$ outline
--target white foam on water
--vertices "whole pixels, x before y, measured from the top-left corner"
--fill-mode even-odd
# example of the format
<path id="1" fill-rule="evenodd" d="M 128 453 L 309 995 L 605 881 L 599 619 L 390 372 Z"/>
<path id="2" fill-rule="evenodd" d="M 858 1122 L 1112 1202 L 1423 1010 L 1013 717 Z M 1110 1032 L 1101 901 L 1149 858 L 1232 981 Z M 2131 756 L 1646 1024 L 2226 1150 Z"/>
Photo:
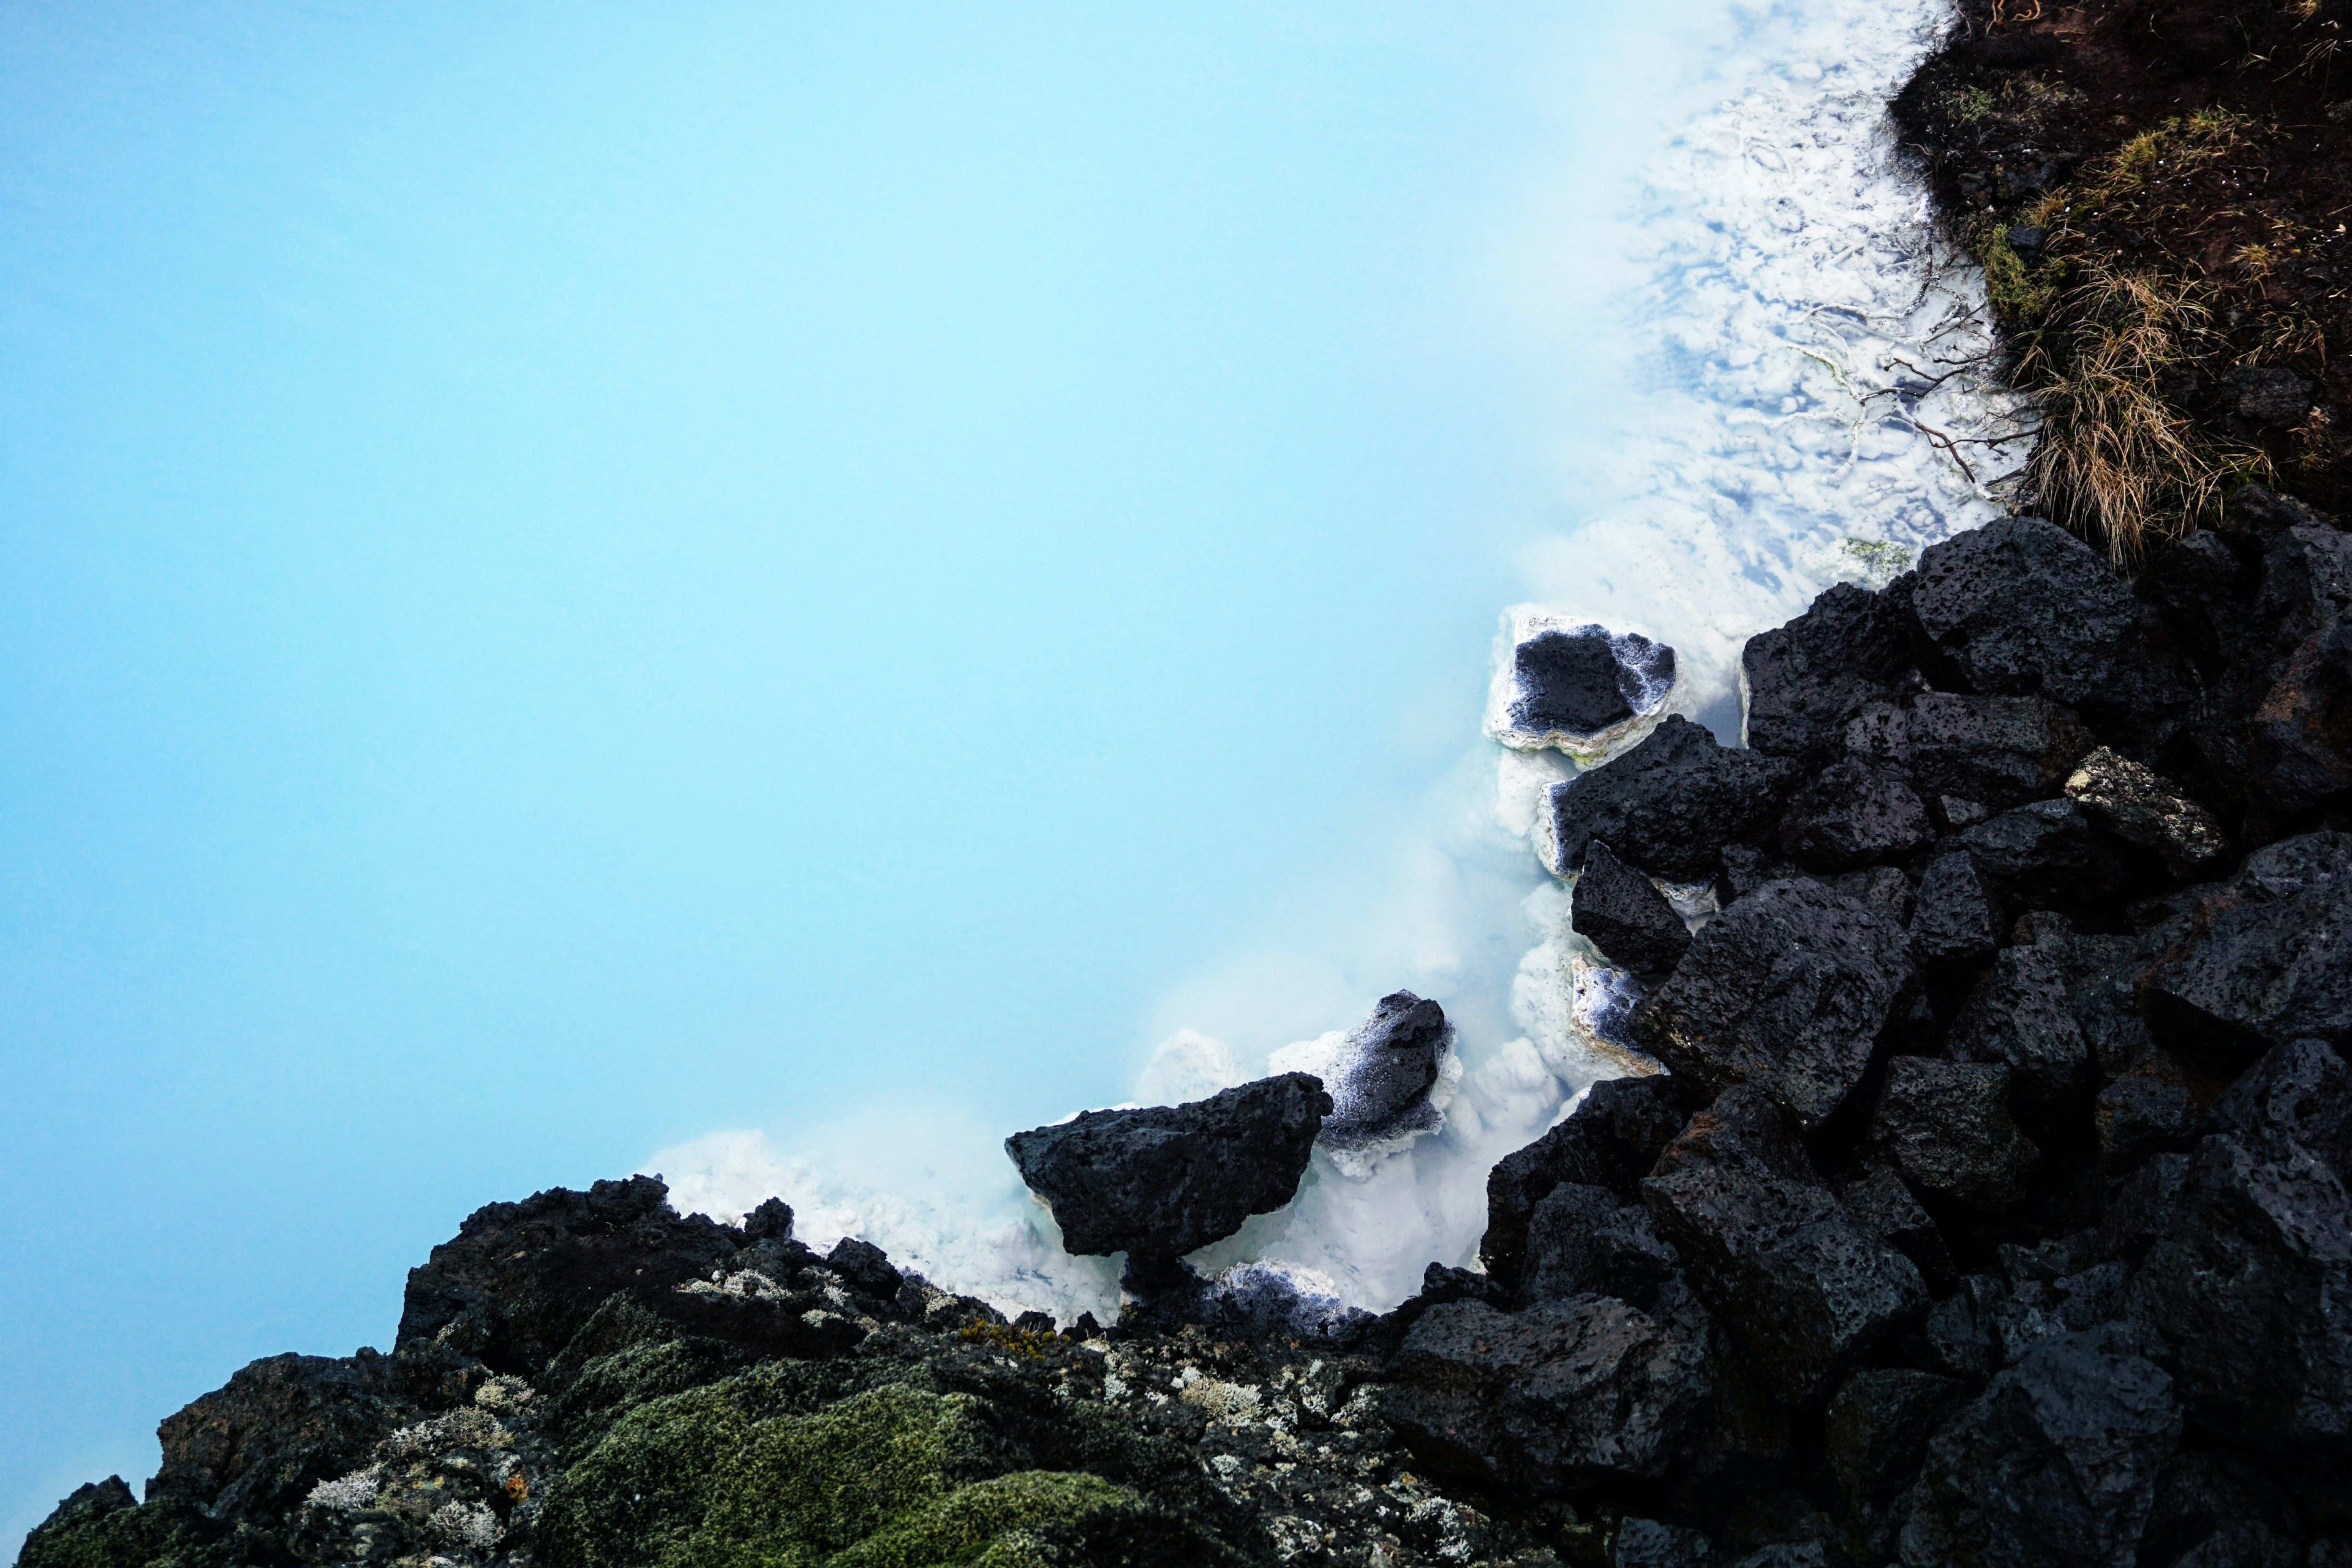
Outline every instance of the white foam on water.
<path id="1" fill-rule="evenodd" d="M 1800 0 L 1725 6 L 1711 45 L 1649 97 L 1679 116 L 1616 205 L 1615 255 L 1632 281 L 1606 309 L 1576 300 L 1575 331 L 1619 346 L 1612 417 L 1559 438 L 1560 528 L 1525 550 L 1526 595 L 1496 650 L 1507 671 L 1512 627 L 1538 622 L 1635 630 L 1675 647 L 1678 679 L 1664 707 L 1738 734 L 1738 654 L 1749 635 L 1789 619 L 1834 581 L 1882 584 L 1925 546 L 1999 514 L 1996 487 L 2023 463 L 2030 411 L 1993 383 L 1980 277 L 1933 237 L 1925 190 L 1899 163 L 1884 107 L 1948 21 L 1943 0 Z M 1647 1068 L 1617 1031 L 1631 984 L 1568 928 L 1568 896 L 1529 853 L 1546 789 L 1578 765 L 1554 752 L 1510 752 L 1486 744 L 1433 792 L 1423 830 L 1391 851 L 1388 896 L 1336 910 L 1315 952 L 1258 953 L 1202 975 L 1162 1008 L 1164 1039 L 1135 1087 L 1142 1104 L 1193 1099 L 1264 1073 L 1275 1050 L 1357 1024 L 1378 996 L 1402 986 L 1442 1002 L 1456 1029 L 1463 1075 L 1440 1130 L 1346 1170 L 1318 1152 L 1292 1203 L 1194 1257 L 1203 1272 L 1263 1262 L 1355 1305 L 1381 1310 L 1416 1289 L 1426 1263 L 1471 1264 L 1485 1221 L 1485 1176 L 1495 1161 L 1558 1121 L 1594 1080 Z M 679 1207 L 731 1218 L 773 1193 L 795 1205 L 803 1240 L 859 1234 L 946 1287 L 1063 1317 L 1116 1310 L 1116 1260 L 1067 1258 L 1045 1209 L 1019 1187 L 995 1130 L 947 1119 L 892 1126 L 887 1118 L 848 1124 L 784 1152 L 756 1132 L 717 1133 L 655 1156 Z M 1595 267 L 1564 248 L 1549 261 L 1581 281 Z M 1608 238 L 1588 223 L 1573 237 L 1586 250 Z"/>

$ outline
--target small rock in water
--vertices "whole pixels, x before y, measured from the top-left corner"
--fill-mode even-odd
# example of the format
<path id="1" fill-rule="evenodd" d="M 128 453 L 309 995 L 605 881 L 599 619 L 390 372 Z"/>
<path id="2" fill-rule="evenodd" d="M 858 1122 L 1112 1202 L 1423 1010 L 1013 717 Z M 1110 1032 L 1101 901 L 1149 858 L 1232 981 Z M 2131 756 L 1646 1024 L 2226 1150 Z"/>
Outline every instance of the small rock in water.
<path id="1" fill-rule="evenodd" d="M 1524 751 L 1553 747 L 1580 757 L 1598 757 L 1623 740 L 1660 711 L 1675 679 L 1675 650 L 1634 633 L 1615 633 L 1598 626 L 1543 629 L 1517 643 L 1513 652 L 1512 698 L 1495 735 L 1505 743 Z"/>
<path id="2" fill-rule="evenodd" d="M 1444 1125 L 1444 1107 L 1460 1070 L 1453 1051 L 1453 1031 L 1440 1005 L 1405 990 L 1381 998 L 1369 1019 L 1355 1030 L 1295 1045 L 1276 1053 L 1268 1064 L 1276 1070 L 1311 1073 L 1325 1085 L 1334 1107 L 1323 1122 L 1318 1144 L 1336 1155 L 1385 1153 Z"/>
<path id="3" fill-rule="evenodd" d="M 1316 1078 L 1290 1072 L 1237 1087 L 1205 1100 L 1174 1107 L 1084 1112 L 1071 1121 L 1015 1133 L 1004 1144 L 1025 1184 L 1049 1204 L 1071 1254 L 1103 1254 L 1119 1251 L 1171 1258 L 1233 1234 L 1250 1215 L 1269 1212 L 1290 1201 L 1333 1100 Z"/>

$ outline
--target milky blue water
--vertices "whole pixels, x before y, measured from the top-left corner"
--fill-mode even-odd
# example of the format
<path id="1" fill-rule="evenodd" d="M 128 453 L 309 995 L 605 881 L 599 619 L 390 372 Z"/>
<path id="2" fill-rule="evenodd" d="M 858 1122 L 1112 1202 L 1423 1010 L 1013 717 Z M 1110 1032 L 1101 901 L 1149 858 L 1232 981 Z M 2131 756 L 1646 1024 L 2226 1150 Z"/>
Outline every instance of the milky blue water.
<path id="1" fill-rule="evenodd" d="M 0 13 L 0 1530 L 15 1538 L 79 1480 L 152 1470 L 154 1422 L 257 1354 L 389 1344 L 403 1271 L 478 1203 L 664 1163 L 714 1212 L 831 1149 L 854 1186 L 795 1199 L 993 1294 L 1075 1301 L 1103 1279 L 1051 1273 L 1034 1225 L 924 1199 L 1010 1130 L 1184 1078 L 1205 1039 L 1244 1075 L 1404 983 L 1443 996 L 1473 1071 L 1439 1153 L 1250 1239 L 1376 1299 L 1404 1262 L 1463 1246 L 1462 1172 L 1537 1129 L 1591 1072 L 1554 1014 L 1566 952 L 1514 804 L 1565 763 L 1504 757 L 1479 736 L 1499 612 L 1534 600 L 1677 640 L 1694 674 L 1684 705 L 1737 733 L 1725 649 L 1843 574 L 1842 542 L 1939 537 L 1982 498 L 1928 462 L 1900 409 L 1853 390 L 1925 325 L 1916 205 L 1864 155 L 1878 98 L 1934 29 L 1936 6 L 1495 4 L 1214 4 L 1161 16 L 1045 5 L 16 5 Z"/>

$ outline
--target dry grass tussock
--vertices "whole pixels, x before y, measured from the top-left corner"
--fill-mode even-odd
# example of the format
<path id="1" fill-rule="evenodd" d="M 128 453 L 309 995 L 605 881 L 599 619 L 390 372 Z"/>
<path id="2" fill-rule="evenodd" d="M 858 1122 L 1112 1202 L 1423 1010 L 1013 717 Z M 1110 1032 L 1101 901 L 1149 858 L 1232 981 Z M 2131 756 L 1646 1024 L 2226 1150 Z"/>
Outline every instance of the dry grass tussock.
<path id="1" fill-rule="evenodd" d="M 2120 566 L 2135 563 L 2157 545 L 2191 531 L 2218 511 L 2224 491 L 2245 479 L 2267 476 L 2267 461 L 2257 452 L 2220 447 L 2201 433 L 2166 394 L 2166 386 L 2211 351 L 2214 332 L 2197 284 L 2151 274 L 2092 268 L 2059 296 L 2021 357 L 2021 378 L 2034 385 L 2043 416 L 2040 441 L 2028 468 L 2029 481 L 2054 519 L 2099 542 Z"/>

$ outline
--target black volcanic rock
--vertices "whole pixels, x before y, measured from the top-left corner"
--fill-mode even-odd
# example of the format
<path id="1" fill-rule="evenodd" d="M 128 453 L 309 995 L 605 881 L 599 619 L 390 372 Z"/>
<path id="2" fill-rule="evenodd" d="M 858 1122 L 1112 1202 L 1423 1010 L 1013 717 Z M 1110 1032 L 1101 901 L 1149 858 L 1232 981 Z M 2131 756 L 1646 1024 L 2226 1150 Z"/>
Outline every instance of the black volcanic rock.
<path id="1" fill-rule="evenodd" d="M 213 1520 L 267 1519 L 289 1513 L 316 1483 L 362 1466 L 375 1443 L 416 1415 L 416 1405 L 399 1389 L 393 1359 L 368 1351 L 350 1359 L 284 1354 L 255 1362 L 235 1373 L 225 1386 L 191 1403 L 158 1427 L 163 1464 L 146 1489 L 150 1499 L 170 1498 L 194 1504 Z"/>
<path id="2" fill-rule="evenodd" d="M 2352 1041 L 2352 835 L 2325 831 L 2273 844 L 2249 856 L 2233 879 L 2201 895 L 2167 953 L 2141 981 L 2140 994 L 2150 1021 L 2183 1047 L 2221 1064 L 2241 1066 L 2269 1046 L 2301 1037 L 2320 1038 L 2340 1047 Z"/>
<path id="3" fill-rule="evenodd" d="M 1661 1287 L 1675 1276 L 1677 1259 L 1672 1248 L 1658 1237 L 1647 1212 L 1601 1187 L 1562 1183 L 1536 1205 L 1529 1225 L 1523 1283 L 1524 1295 L 1532 1300 L 1559 1299 L 1589 1294 L 1613 1296 L 1648 1310 L 1654 1307 Z"/>
<path id="4" fill-rule="evenodd" d="M 1072 1121 L 1013 1134 L 1005 1146 L 1025 1184 L 1050 1205 L 1068 1251 L 1077 1254 L 1130 1253 L 1160 1257 L 1181 1255 L 1232 1234 L 1249 1215 L 1279 1208 L 1292 1198 L 1332 1100 L 1316 1078 L 1286 1074 L 1236 1087 L 1202 1100 L 1172 1107 L 1083 1112 Z"/>
<path id="5" fill-rule="evenodd" d="M 1741 658 L 1745 742 L 1756 751 L 1817 767 L 1833 761 L 1841 749 L 1845 723 L 1863 705 L 1892 697 L 1908 664 L 1908 624 L 1898 595 L 1883 595 L 1842 583 L 1819 595 L 1806 613 L 1778 628 L 1749 637 Z"/>
<path id="6" fill-rule="evenodd" d="M 2091 1051 L 2071 1007 L 2065 975 L 2053 956 L 2035 946 L 2003 949 L 1955 1021 L 1948 1041 L 1951 1055 L 1964 1061 L 2003 1065 L 2011 1073 L 2014 1101 L 2030 1124 L 2042 1127 L 2070 1113 L 2090 1091 L 2095 1072 Z"/>
<path id="7" fill-rule="evenodd" d="M 1643 1182 L 1643 1197 L 1662 1236 L 1676 1248 L 1691 1287 L 1741 1342 L 1757 1372 L 1785 1398 L 1802 1405 L 1823 1397 L 1838 1378 L 1898 1322 L 1926 1311 L 1927 1294 L 1916 1266 L 1854 1220 L 1813 1167 L 1800 1139 L 1776 1106 L 1757 1088 L 1728 1089 L 1663 1152 L 1654 1173 Z"/>
<path id="8" fill-rule="evenodd" d="M 1873 1116 L 1870 1135 L 1876 1147 L 1922 1191 L 1980 1209 L 1998 1211 L 2014 1207 L 2024 1195 L 2026 1178 L 2039 1160 L 2039 1152 L 2021 1132 L 2008 1108 L 2010 1072 L 2006 1067 L 1897 1056 L 1889 1062 L 1883 1094 Z"/>
<path id="9" fill-rule="evenodd" d="M 2075 708 L 2111 739 L 2158 739 L 2188 700 L 2182 676 L 2152 632 L 2152 618 L 2101 556 L 2067 531 L 2040 519 L 2007 518 L 1932 546 L 1921 554 L 1911 600 L 1915 619 L 1969 690 L 1989 695 L 2042 696 Z"/>
<path id="10" fill-rule="evenodd" d="M 1433 1130 L 1441 1120 L 1429 1100 L 1454 1037 L 1441 1005 L 1401 990 L 1380 999 L 1370 1017 L 1343 1041 L 1339 1060 L 1321 1077 L 1334 1106 L 1321 1124 L 1320 1142 L 1328 1148 L 1359 1148 L 1404 1131 Z"/>
<path id="11" fill-rule="evenodd" d="M 2167 1374 L 2111 1328 L 2055 1334 L 2043 1339 L 1940 1431 L 1929 1445 L 1916 1509 L 1901 1537 L 1903 1563 L 1918 1568 L 2073 1568 L 2079 1564 L 2130 1564 L 2153 1503 L 2158 1478 L 2179 1439 L 2183 1421 Z"/>
<path id="12" fill-rule="evenodd" d="M 1797 771 L 1794 763 L 1741 749 L 1722 748 L 1707 730 L 1678 715 L 1669 715 L 1646 739 L 1616 759 L 1551 787 L 1549 799 L 1554 843 L 1553 871 L 1560 876 L 1581 867 L 1589 842 L 1603 839 L 1622 859 L 1655 876 L 1679 881 L 1701 881 L 1717 872 L 1724 846 L 1758 837 L 1769 826 Z"/>
<path id="13" fill-rule="evenodd" d="M 1989 960 L 1998 945 L 2000 924 L 1994 895 L 1966 850 L 1955 849 L 1937 856 L 1920 879 L 1909 931 L 1914 948 L 1921 963 L 1932 968 L 1956 968 Z"/>
<path id="14" fill-rule="evenodd" d="M 1513 729 L 1532 735 L 1558 734 L 1578 739 L 1591 738 L 1655 709 L 1675 679 L 1675 650 L 1632 633 L 1612 634 L 1603 627 L 1591 626 L 1570 630 L 1548 629 L 1516 645 L 1513 663 L 1517 695 L 1509 710 Z"/>
<path id="15" fill-rule="evenodd" d="M 2252 716 L 2249 731 L 2252 783 L 2260 810 L 2267 819 L 2287 819 L 2339 798 L 2352 789 L 2352 616 L 2345 616 L 2299 647 Z"/>
<path id="16" fill-rule="evenodd" d="M 1841 870 L 1898 858 L 1931 840 L 1936 833 L 1926 806 L 1906 779 L 1894 770 L 1850 756 L 1825 770 L 1791 796 L 1779 824 L 1777 837 L 1782 851 L 1800 866 L 1828 870 Z"/>
<path id="17" fill-rule="evenodd" d="M 844 1237 L 826 1256 L 825 1264 L 862 1294 L 879 1300 L 889 1300 L 896 1299 L 904 1279 L 899 1270 L 891 1264 L 883 1249 L 861 1239 Z"/>
<path id="18" fill-rule="evenodd" d="M 1825 1408 L 1825 1447 L 1832 1465 L 1848 1495 L 1857 1500 L 1883 1500 L 1907 1483 L 1917 1468 L 1929 1439 L 1967 1392 L 1960 1381 L 1934 1373 L 1906 1368 L 1863 1368 L 1848 1377 Z"/>
<path id="19" fill-rule="evenodd" d="M 1550 1492 L 1580 1479 L 1656 1477 L 1664 1470 L 1704 1416 L 1711 1394 L 1704 1331 L 1647 1315 L 1620 1300 L 1585 1295 L 1506 1314 L 1478 1300 L 1444 1303 L 1425 1312 L 1407 1334 L 1393 1362 L 1381 1413 L 1433 1470 Z"/>
<path id="20" fill-rule="evenodd" d="M 1549 1194 L 1564 1183 L 1601 1187 L 1626 1203 L 1637 1199 L 1640 1180 L 1651 1171 L 1660 1151 L 1683 1129 L 1686 1119 L 1678 1100 L 1678 1086 L 1664 1075 L 1601 1080 L 1590 1087 L 1575 1111 L 1539 1138 L 1499 1161 L 1487 1174 L 1488 1222 L 1479 1247 L 1486 1272 L 1501 1279 L 1517 1279 L 1523 1263 L 1533 1211 Z"/>
<path id="21" fill-rule="evenodd" d="M 1648 1519 L 1631 1518 L 1621 1521 L 1611 1541 L 1609 1568 L 1714 1568 L 1718 1560 L 1711 1543 L 1705 1533 Z"/>
<path id="22" fill-rule="evenodd" d="M 1899 769 L 1923 797 L 1948 797 L 1995 811 L 2056 795 L 2096 742 L 2072 710 L 2042 698 L 1926 691 L 1899 701 L 1875 701 L 1861 708 L 1844 728 L 1844 744 L 1852 755 Z"/>
<path id="23" fill-rule="evenodd" d="M 468 1216 L 455 1238 L 434 1248 L 426 1263 L 410 1272 L 395 1347 L 401 1350 L 439 1338 L 498 1370 L 530 1376 L 571 1339 L 606 1294 L 620 1289 L 660 1290 L 705 1275 L 734 1255 L 738 1235 L 703 1216 L 678 1216 L 667 1203 L 667 1188 L 657 1178 L 637 1175 L 624 1181 L 599 1181 L 586 1193 L 553 1188 L 519 1203 L 490 1204 Z"/>
<path id="24" fill-rule="evenodd" d="M 1590 842 L 1571 898 L 1571 926 L 1613 963 L 1639 972 L 1656 973 L 1670 970 L 1690 945 L 1689 928 L 1649 879 L 1622 862 L 1600 839 Z"/>
<path id="25" fill-rule="evenodd" d="M 2200 1422 L 2256 1450 L 2291 1460 L 2352 1458 L 2352 1327 L 2342 1304 L 2352 1298 L 2352 1211 L 2344 1179 L 2352 1153 L 2347 1097 L 2352 1076 L 2329 1045 L 2305 1040 L 2273 1051 L 2215 1106 L 2221 1130 L 2198 1146 L 2164 1236 L 2150 1248 L 2135 1283 L 2134 1312 L 2156 1331 L 2168 1349 L 2184 1403 Z"/>
<path id="26" fill-rule="evenodd" d="M 2011 903 L 2030 907 L 2076 906 L 2107 895 L 2116 885 L 2119 868 L 2111 847 L 2095 840 L 2087 819 L 2074 801 L 2062 799 L 2032 802 L 1997 816 L 1959 834 L 1958 844 L 1971 854 L 1979 868 Z"/>
<path id="27" fill-rule="evenodd" d="M 1909 995 L 1917 978 L 1906 931 L 1885 914 L 1803 878 L 1768 884 L 1737 901 L 1702 927 L 1675 973 L 1644 1004 L 1636 1022 L 1639 1035 L 1672 1071 L 1711 1091 L 1741 1083 L 1757 1084 L 1811 1130 L 1832 1115 L 1863 1079 L 1877 1042 Z"/>

